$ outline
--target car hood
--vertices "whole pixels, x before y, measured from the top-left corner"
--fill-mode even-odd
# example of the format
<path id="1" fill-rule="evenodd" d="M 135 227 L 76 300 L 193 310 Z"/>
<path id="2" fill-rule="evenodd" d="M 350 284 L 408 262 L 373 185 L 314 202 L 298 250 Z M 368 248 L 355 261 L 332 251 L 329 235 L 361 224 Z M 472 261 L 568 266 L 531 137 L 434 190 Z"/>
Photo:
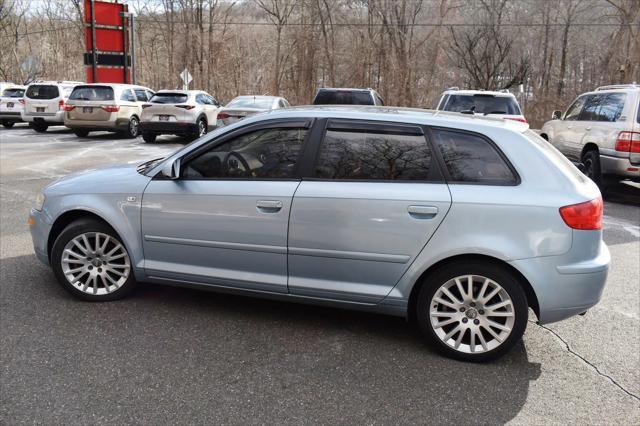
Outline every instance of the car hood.
<path id="1" fill-rule="evenodd" d="M 68 175 L 54 182 L 45 188 L 45 196 L 68 194 L 95 193 L 126 193 L 141 194 L 151 178 L 141 174 L 137 170 L 138 164 L 125 164 L 127 165 L 110 166 L 87 170 Z"/>

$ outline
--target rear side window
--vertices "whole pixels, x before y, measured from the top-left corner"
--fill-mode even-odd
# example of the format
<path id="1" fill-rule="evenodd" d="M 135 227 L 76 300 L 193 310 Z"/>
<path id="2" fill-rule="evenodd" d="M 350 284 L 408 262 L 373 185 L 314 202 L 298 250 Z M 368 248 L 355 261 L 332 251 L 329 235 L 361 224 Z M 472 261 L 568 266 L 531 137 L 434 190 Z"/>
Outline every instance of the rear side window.
<path id="1" fill-rule="evenodd" d="M 135 97 L 130 89 L 127 89 L 123 91 L 120 98 L 121 101 L 136 102 L 136 98 Z"/>
<path id="2" fill-rule="evenodd" d="M 136 89 L 134 90 L 137 100 L 141 102 L 146 102 L 150 99 L 147 96 L 147 91 L 143 89 Z"/>
<path id="3" fill-rule="evenodd" d="M 25 91 L 24 89 L 14 88 L 9 88 L 11 89 L 7 89 L 3 92 L 2 96 L 12 98 L 20 98 L 24 95 Z"/>
<path id="4" fill-rule="evenodd" d="M 338 91 L 322 90 L 317 93 L 313 103 L 315 105 L 340 105 L 344 104 L 351 105 L 374 105 L 374 100 L 369 92 L 357 91 Z"/>
<path id="5" fill-rule="evenodd" d="M 625 93 L 612 93 L 608 94 L 596 94 L 586 96 L 586 101 L 579 118 L 580 121 L 589 121 L 614 122 L 619 119 L 623 109 L 626 97 Z"/>
<path id="6" fill-rule="evenodd" d="M 326 179 L 363 180 L 430 180 L 430 176 L 432 157 L 431 152 L 424 136 L 409 134 L 393 134 L 357 131 L 328 130 L 322 142 L 315 172 L 317 177 Z"/>
<path id="7" fill-rule="evenodd" d="M 28 87 L 26 93 L 26 97 L 33 99 L 39 99 L 44 100 L 57 98 L 59 95 L 59 91 L 57 86 L 53 85 L 32 85 Z"/>
<path id="8" fill-rule="evenodd" d="M 515 99 L 510 96 L 500 96 L 476 94 L 477 95 L 450 95 L 442 109 L 446 111 L 458 112 L 469 111 L 481 114 L 497 114 L 520 115 L 521 111 Z"/>
<path id="9" fill-rule="evenodd" d="M 167 104 L 182 103 L 186 102 L 189 96 L 185 94 L 175 93 L 157 93 L 149 100 L 153 103 Z"/>
<path id="10" fill-rule="evenodd" d="M 451 182 L 463 182 L 512 185 L 517 183 L 517 178 L 504 159 L 490 142 L 484 138 L 476 135 L 453 131 L 434 129 L 432 133 L 434 142 L 442 157 L 449 174 Z"/>
<path id="11" fill-rule="evenodd" d="M 69 97 L 70 100 L 95 101 L 105 101 L 114 99 L 114 92 L 112 87 L 106 86 L 76 86 L 73 91 Z"/>

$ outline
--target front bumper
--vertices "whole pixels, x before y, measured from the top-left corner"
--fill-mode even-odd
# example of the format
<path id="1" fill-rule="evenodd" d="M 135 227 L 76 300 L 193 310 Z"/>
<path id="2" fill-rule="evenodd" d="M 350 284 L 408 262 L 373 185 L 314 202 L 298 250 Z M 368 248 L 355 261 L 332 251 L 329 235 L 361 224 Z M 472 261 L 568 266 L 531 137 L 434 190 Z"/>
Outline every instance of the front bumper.
<path id="1" fill-rule="evenodd" d="M 538 318 L 540 324 L 556 322 L 584 312 L 599 302 L 601 298 L 607 278 L 610 260 L 610 253 L 605 243 L 601 242 L 599 249 L 595 256 L 591 259 L 573 262 L 561 256 L 553 256 L 524 259 L 511 261 L 510 264 L 522 273 L 532 286 L 538 300 L 539 313 Z"/>
<path id="2" fill-rule="evenodd" d="M 45 217 L 45 213 L 32 208 L 30 212 L 28 222 L 29 226 L 35 253 L 37 258 L 45 264 L 49 265 L 48 241 L 48 237 L 51 230 L 51 227 Z"/>
<path id="3" fill-rule="evenodd" d="M 26 122 L 31 122 L 42 121 L 51 124 L 57 124 L 61 125 L 64 124 L 64 109 L 54 113 L 30 113 L 22 112 L 21 115 L 22 120 Z"/>
<path id="4" fill-rule="evenodd" d="M 622 158 L 600 154 L 600 161 L 601 173 L 604 175 L 613 175 L 637 181 L 640 181 L 640 165 L 634 165 L 631 163 L 629 158 Z"/>

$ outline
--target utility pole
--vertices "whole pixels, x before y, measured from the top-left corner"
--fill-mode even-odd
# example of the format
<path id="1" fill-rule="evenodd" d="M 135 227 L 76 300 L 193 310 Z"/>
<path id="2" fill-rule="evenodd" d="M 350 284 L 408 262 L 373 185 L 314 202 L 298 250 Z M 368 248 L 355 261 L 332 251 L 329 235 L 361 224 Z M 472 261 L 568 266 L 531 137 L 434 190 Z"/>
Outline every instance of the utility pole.
<path id="1" fill-rule="evenodd" d="M 121 12 L 120 15 L 124 18 L 128 18 L 129 29 L 128 29 L 130 41 L 131 63 L 131 84 L 136 84 L 136 63 L 135 58 L 136 54 L 135 45 L 135 29 L 134 25 L 135 15 L 131 12 Z M 127 54 L 126 56 L 127 49 L 126 42 L 125 44 L 125 58 L 124 56 L 125 71 L 126 73 L 127 63 Z M 126 29 L 123 30 L 126 32 Z"/>

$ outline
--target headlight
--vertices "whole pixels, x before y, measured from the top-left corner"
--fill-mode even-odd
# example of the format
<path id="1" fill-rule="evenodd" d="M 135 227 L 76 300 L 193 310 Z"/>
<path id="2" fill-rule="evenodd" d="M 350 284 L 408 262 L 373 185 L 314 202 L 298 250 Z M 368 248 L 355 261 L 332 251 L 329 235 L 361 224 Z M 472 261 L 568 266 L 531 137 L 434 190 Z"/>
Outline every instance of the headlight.
<path id="1" fill-rule="evenodd" d="M 34 208 L 39 211 L 41 211 L 43 207 L 45 201 L 45 197 L 43 193 L 41 192 L 37 194 L 36 201 Z"/>

